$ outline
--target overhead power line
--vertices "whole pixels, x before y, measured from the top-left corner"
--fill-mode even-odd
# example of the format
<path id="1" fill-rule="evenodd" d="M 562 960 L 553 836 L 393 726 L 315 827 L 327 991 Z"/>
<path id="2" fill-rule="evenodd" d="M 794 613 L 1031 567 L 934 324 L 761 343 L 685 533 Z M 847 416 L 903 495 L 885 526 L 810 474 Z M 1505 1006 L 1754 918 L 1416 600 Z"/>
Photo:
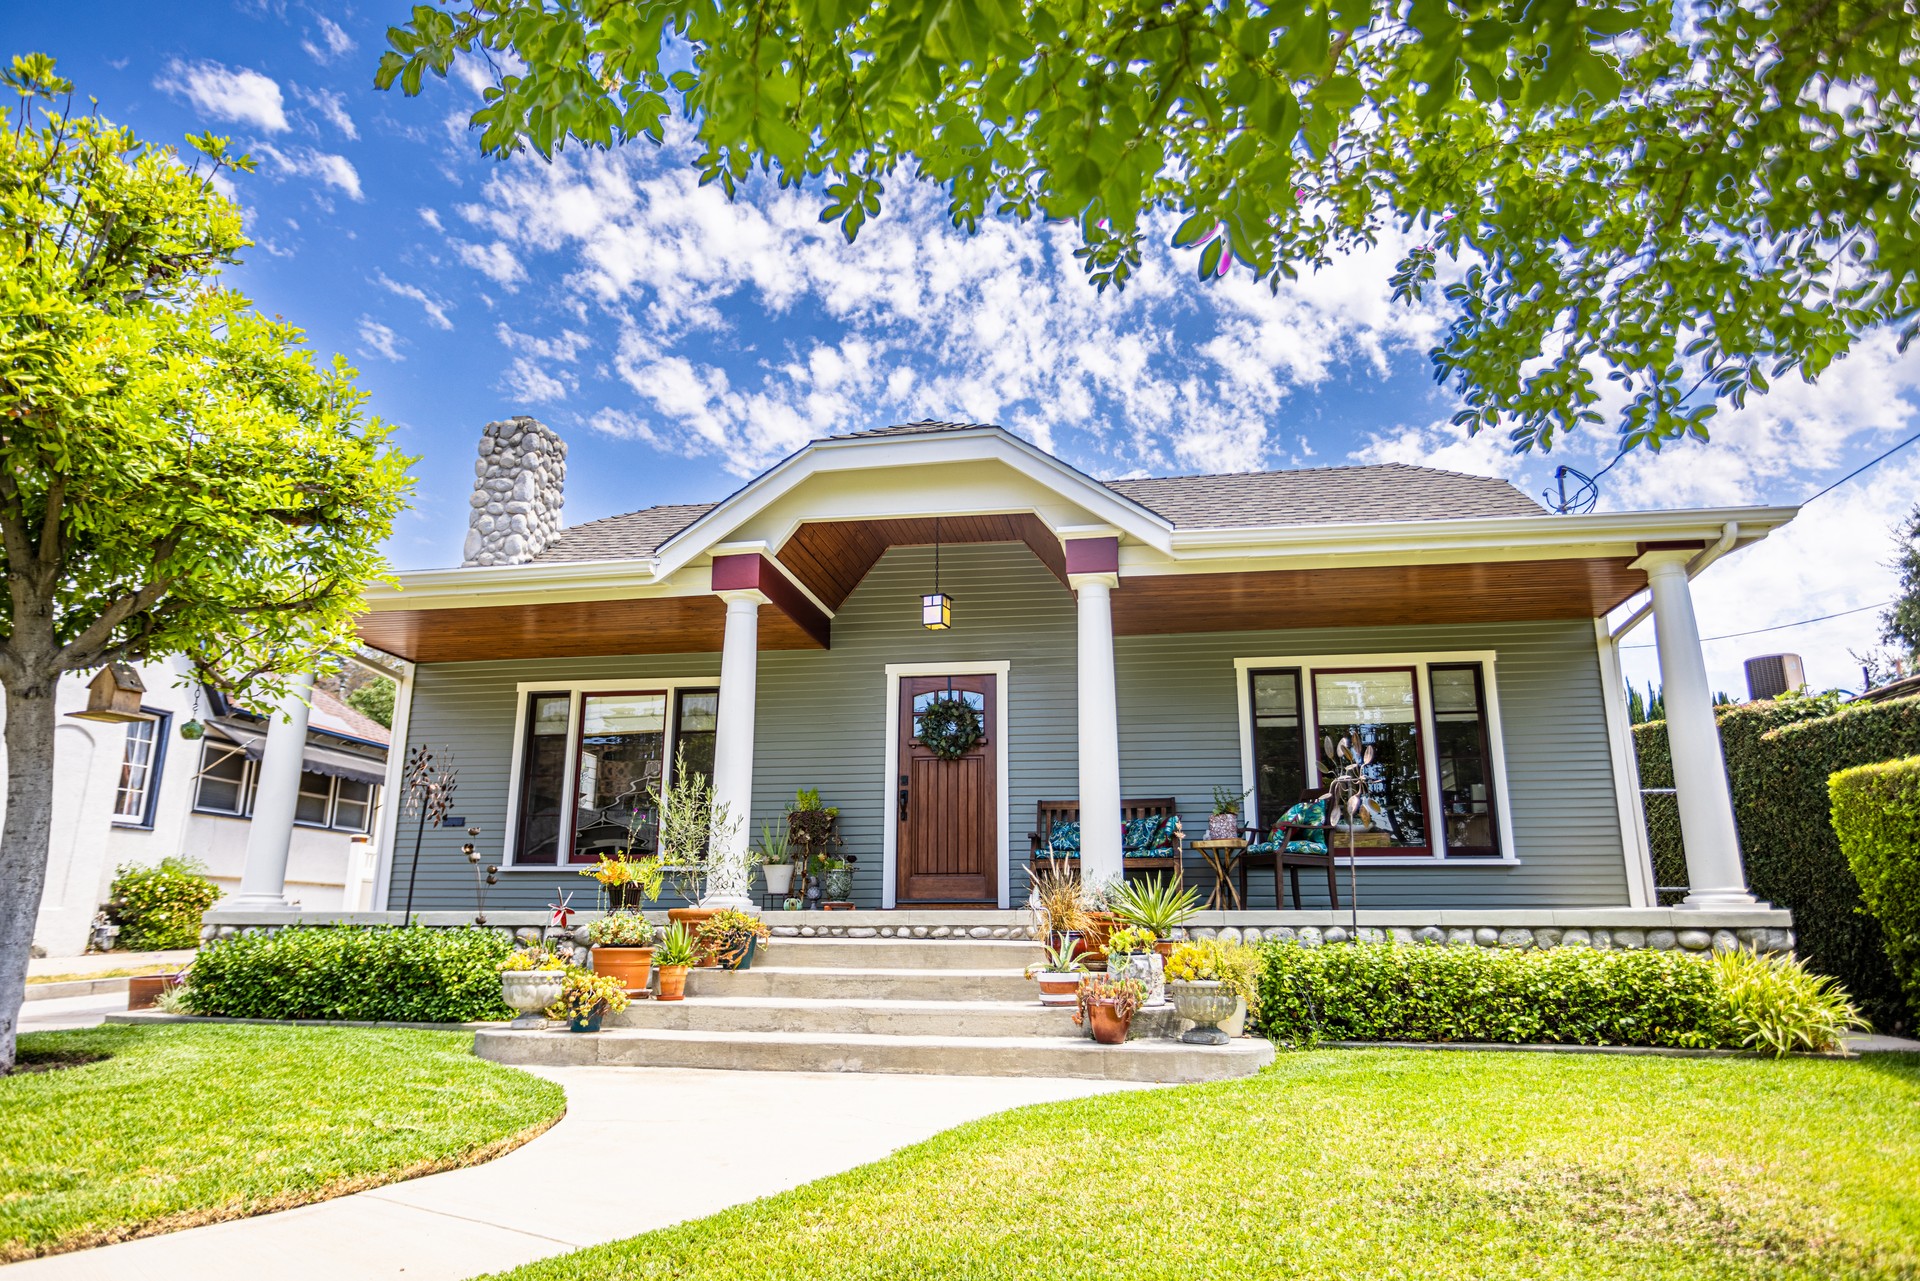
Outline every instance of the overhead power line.
<path id="1" fill-rule="evenodd" d="M 1804 506 L 1822 497 L 1909 445 L 1920 440 L 1920 432 L 1899 443 L 1842 478 L 1832 483 L 1801 503 Z"/>
<path id="2" fill-rule="evenodd" d="M 1863 612 L 1885 608 L 1894 602 L 1885 601 L 1879 603 L 1803 620 L 1757 629 L 1701 638 L 1702 643 L 1743 637 L 1808 625 Z M 1655 648 L 1651 642 L 1642 644 L 1622 645 L 1621 648 Z"/>

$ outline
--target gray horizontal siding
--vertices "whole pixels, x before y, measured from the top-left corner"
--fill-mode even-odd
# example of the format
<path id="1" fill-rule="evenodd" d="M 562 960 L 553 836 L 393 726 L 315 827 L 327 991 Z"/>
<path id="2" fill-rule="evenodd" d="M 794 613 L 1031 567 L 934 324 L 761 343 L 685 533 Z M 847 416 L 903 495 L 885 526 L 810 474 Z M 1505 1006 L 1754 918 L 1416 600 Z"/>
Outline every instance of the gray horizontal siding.
<path id="1" fill-rule="evenodd" d="M 1625 876 L 1591 624 L 1575 623 L 1240 632 L 1122 638 L 1116 643 L 1123 791 L 1128 797 L 1175 795 L 1190 836 L 1204 828 L 1214 783 L 1239 787 L 1240 756 L 1235 657 L 1495 649 L 1516 840 L 1520 866 L 1361 867 L 1362 907 L 1582 907 L 1626 902 Z M 1037 801 L 1077 795 L 1075 612 L 1071 595 L 1020 545 L 946 547 L 941 556 L 941 586 L 955 597 L 955 626 L 943 634 L 918 624 L 918 596 L 932 586 L 931 548 L 894 548 L 875 566 L 833 621 L 833 650 L 764 652 L 760 655 L 752 832 L 779 820 L 797 788 L 815 787 L 840 810 L 847 851 L 858 856 L 854 901 L 870 909 L 880 902 L 887 664 L 948 662 L 1010 662 L 1005 714 L 1009 736 L 1011 829 L 1016 865 L 1022 860 Z M 508 820 L 506 800 L 517 682 L 718 677 L 719 654 L 423 665 L 417 674 L 409 743 L 453 748 L 461 776 L 454 812 L 485 829 L 477 842 L 488 861 L 498 861 Z M 471 871 L 459 851 L 463 833 L 427 833 L 414 897 L 417 910 L 467 910 L 474 902 Z M 504 873 L 488 902 L 501 910 L 540 908 L 564 888 L 590 906 L 593 884 L 565 869 Z M 401 816 L 390 907 L 403 902 L 415 829 Z M 1270 875 L 1252 884 L 1255 906 L 1272 903 Z"/>

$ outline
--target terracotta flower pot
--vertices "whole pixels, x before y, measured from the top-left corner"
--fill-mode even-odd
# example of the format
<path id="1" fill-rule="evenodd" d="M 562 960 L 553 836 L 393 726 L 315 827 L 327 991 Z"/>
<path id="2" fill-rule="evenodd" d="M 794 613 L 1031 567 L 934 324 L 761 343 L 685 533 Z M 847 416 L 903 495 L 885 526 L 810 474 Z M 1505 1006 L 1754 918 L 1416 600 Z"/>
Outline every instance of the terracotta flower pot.
<path id="1" fill-rule="evenodd" d="M 847 901 L 826 901 L 821 904 L 822 910 L 831 911 L 850 911 L 855 909 L 854 903 Z"/>
<path id="2" fill-rule="evenodd" d="M 128 980 L 128 1010 L 135 1010 L 152 1008 L 161 994 L 170 989 L 181 985 L 184 981 L 184 974 L 177 972 L 134 976 Z"/>
<path id="3" fill-rule="evenodd" d="M 677 922 L 683 924 L 690 935 L 697 936 L 699 927 L 720 909 L 686 908 L 673 908 L 668 911 L 669 923 Z M 698 963 L 702 967 L 709 967 L 715 964 L 708 949 L 702 946 Z"/>
<path id="4" fill-rule="evenodd" d="M 1153 944 L 1153 950 L 1164 961 L 1170 960 L 1175 941 L 1170 938 L 1161 938 L 1155 940 Z"/>
<path id="5" fill-rule="evenodd" d="M 684 999 L 688 967 L 682 966 L 660 966 L 659 971 L 659 991 L 657 999 L 661 1001 L 678 1001 Z"/>
<path id="6" fill-rule="evenodd" d="M 1088 1002 L 1093 1038 L 1098 1044 L 1113 1045 L 1124 1044 L 1127 1040 L 1132 1016 L 1125 1018 L 1120 1017 L 1117 1003 L 1095 999 Z"/>
<path id="7" fill-rule="evenodd" d="M 1041 991 L 1040 1001 L 1042 1005 L 1073 1007 L 1077 1002 L 1077 992 L 1082 975 L 1070 972 L 1043 972 L 1035 976 Z"/>
<path id="8" fill-rule="evenodd" d="M 613 977 L 620 981 L 629 995 L 647 989 L 652 965 L 653 949 L 648 947 L 595 946 L 591 950 L 591 968 L 596 973 Z"/>
<path id="9" fill-rule="evenodd" d="M 1106 945 L 1110 934 L 1118 925 L 1117 917 L 1108 912 L 1092 912 L 1087 914 L 1087 925 L 1078 942 L 1077 957 L 1096 968 L 1104 962 Z"/>

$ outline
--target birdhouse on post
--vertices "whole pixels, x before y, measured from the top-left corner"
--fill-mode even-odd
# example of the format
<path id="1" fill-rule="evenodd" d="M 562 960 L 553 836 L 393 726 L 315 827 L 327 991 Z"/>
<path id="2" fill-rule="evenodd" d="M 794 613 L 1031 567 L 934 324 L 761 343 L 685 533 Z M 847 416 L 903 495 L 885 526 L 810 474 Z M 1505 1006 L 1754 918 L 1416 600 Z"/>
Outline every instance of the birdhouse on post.
<path id="1" fill-rule="evenodd" d="M 73 717 L 110 723 L 121 723 L 154 719 L 151 715 L 144 713 L 141 707 L 145 687 L 136 670 L 128 663 L 111 663 L 104 667 L 89 684 L 87 708 L 70 713 Z"/>

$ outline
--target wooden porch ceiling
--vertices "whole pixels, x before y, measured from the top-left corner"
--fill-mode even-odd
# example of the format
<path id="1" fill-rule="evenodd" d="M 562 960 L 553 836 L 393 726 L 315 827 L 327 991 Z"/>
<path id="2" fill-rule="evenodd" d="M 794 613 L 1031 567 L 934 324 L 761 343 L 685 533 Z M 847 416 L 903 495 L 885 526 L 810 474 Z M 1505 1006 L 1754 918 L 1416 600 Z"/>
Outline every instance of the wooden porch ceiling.
<path id="1" fill-rule="evenodd" d="M 929 545 L 935 543 L 936 521 L 931 517 L 856 521 L 815 522 L 802 525 L 776 554 L 787 570 L 830 609 L 837 611 L 885 552 L 892 546 Z M 1028 513 L 943 517 L 938 520 L 938 541 L 949 544 L 1024 542 L 1063 585 L 1067 582 L 1065 555 L 1059 540 L 1038 517 Z"/>
<path id="2" fill-rule="evenodd" d="M 1645 573 L 1628 567 L 1631 558 L 1613 558 L 1409 565 L 1166 576 L 1123 577 L 1112 597 L 1114 632 L 1120 635 L 1323 627 L 1531 621 L 1601 617 L 1647 586 Z"/>
<path id="3" fill-rule="evenodd" d="M 368 612 L 357 619 L 358 632 L 366 644 L 415 662 L 435 663 L 527 658 L 706 652 L 721 651 L 727 605 L 718 596 L 705 595 L 605 601 L 534 603 L 479 607 Z M 777 609 L 762 609 L 758 637 L 761 650 L 820 649 L 822 644 Z"/>

